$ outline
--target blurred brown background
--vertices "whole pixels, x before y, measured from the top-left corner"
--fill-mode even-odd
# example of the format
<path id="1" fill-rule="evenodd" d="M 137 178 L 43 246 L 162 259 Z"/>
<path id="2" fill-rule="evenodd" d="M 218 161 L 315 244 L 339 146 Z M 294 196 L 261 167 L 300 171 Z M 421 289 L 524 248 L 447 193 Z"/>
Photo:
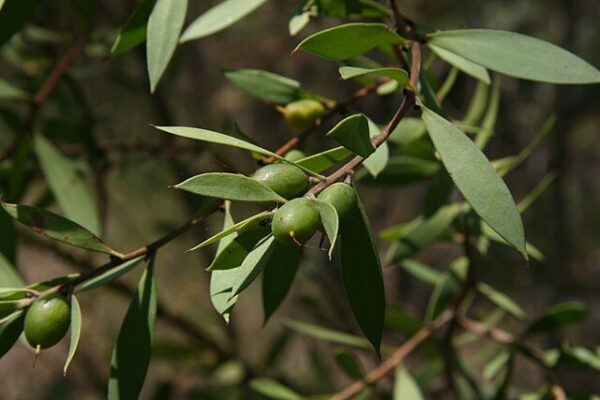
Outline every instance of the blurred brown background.
<path id="1" fill-rule="evenodd" d="M 95 169 L 104 171 L 106 193 L 98 193 L 98 204 L 105 218 L 105 239 L 119 250 L 127 251 L 149 242 L 186 220 L 198 204 L 196 199 L 168 190 L 167 186 L 202 171 L 221 169 L 215 158 L 240 172 L 251 173 L 257 164 L 240 151 L 170 138 L 151 128 L 149 124 L 197 126 L 232 133 L 234 122 L 265 147 L 274 149 L 294 134 L 273 108 L 247 96 L 225 80 L 220 68 L 253 68 L 269 70 L 301 81 L 306 90 L 340 100 L 358 88 L 355 83 L 339 81 L 335 65 L 307 54 L 289 55 L 301 37 L 338 22 L 320 18 L 295 38 L 287 34 L 287 23 L 296 1 L 274 0 L 231 28 L 208 38 L 180 46 L 154 97 L 149 94 L 143 45 L 134 52 L 114 58 L 106 56 L 114 36 L 136 5 L 136 1 L 96 1 L 95 29 L 86 51 L 54 96 L 56 101 L 43 113 L 46 121 L 56 120 L 73 127 L 73 135 L 93 135 L 99 143 L 144 143 L 150 151 L 115 148 Z M 575 345 L 600 346 L 600 267 L 600 185 L 600 93 L 597 86 L 557 86 L 502 78 L 502 103 L 496 133 L 486 154 L 493 159 L 519 152 L 553 112 L 558 120 L 553 132 L 527 162 L 506 179 L 517 200 L 521 198 L 550 170 L 559 174 L 554 184 L 524 215 L 527 238 L 543 252 L 547 261 L 526 267 L 515 252 L 495 245 L 479 277 L 514 297 L 532 315 L 561 300 L 574 299 L 586 302 L 590 309 L 589 321 L 566 332 Z M 252 398 L 239 383 L 246 365 L 251 373 L 274 375 L 304 393 L 315 393 L 319 376 L 317 362 L 330 371 L 336 389 L 350 382 L 333 368 L 327 345 L 298 337 L 291 338 L 277 360 L 267 361 L 275 340 L 282 340 L 282 320 L 289 317 L 321 323 L 332 328 L 358 332 L 345 303 L 337 271 L 318 249 L 311 249 L 292 292 L 274 318 L 263 329 L 259 287 L 257 283 L 240 298 L 228 328 L 211 308 L 208 292 L 208 274 L 203 272 L 215 248 L 184 254 L 186 249 L 220 228 L 222 216 L 216 215 L 205 225 L 159 251 L 157 267 L 160 298 L 168 318 L 159 319 L 156 356 L 151 365 L 142 398 L 179 398 L 208 388 L 231 398 Z M 127 289 L 135 287 L 140 270 L 122 279 L 117 287 L 105 288 L 80 296 L 84 313 L 84 326 L 79 350 L 66 379 L 61 376 L 67 341 L 43 353 L 34 369 L 30 367 L 32 355 L 19 345 L 0 361 L 0 399 L 102 399 L 107 380 L 112 347 L 128 302 Z M 397 1 L 403 11 L 417 21 L 439 29 L 479 27 L 510 30 L 532 35 L 564 47 L 596 66 L 600 65 L 600 2 L 592 0 Z M 53 249 L 26 235 L 20 245 L 18 268 L 29 283 L 100 264 L 102 259 L 65 248 Z M 408 220 L 421 213 L 425 184 L 404 188 L 359 187 L 375 231 Z M 0 76 L 19 86 L 31 76 L 42 78 L 65 46 L 51 44 L 29 46 L 29 62 L 16 67 L 4 57 L 0 61 Z M 387 300 L 422 316 L 431 288 L 411 280 L 392 266 L 385 271 Z M 65 35 L 78 29 L 72 11 L 62 2 L 43 2 L 34 14 L 34 25 Z M 354 106 L 384 124 L 400 100 L 398 95 L 366 98 Z M 460 117 L 476 84 L 462 74 L 448 100 L 448 107 Z M 444 271 L 457 252 L 447 245 L 436 245 L 420 255 L 419 259 Z M 600 392 L 596 375 L 567 375 L 562 382 L 588 392 Z M 526 362 L 516 382 L 524 389 L 532 389 L 541 378 Z M 191 20 L 216 2 L 191 0 L 187 20 Z M 313 151 L 333 145 L 317 133 L 306 142 L 304 150 Z M 26 199 L 36 198 L 44 184 L 41 175 Z M 51 138 L 55 133 L 51 122 L 39 127 Z M 362 356 L 367 367 L 372 367 L 377 360 L 366 352 Z M 9 141 L 11 136 L 0 130 L 0 146 Z M 401 337 L 391 336 L 385 340 L 391 345 L 400 343 Z M 237 208 L 233 212 L 238 218 L 250 210 Z M 558 344 L 552 336 L 540 344 Z M 440 64 L 439 70 L 443 77 L 449 70 Z M 195 398 L 213 398 L 204 392 Z"/>

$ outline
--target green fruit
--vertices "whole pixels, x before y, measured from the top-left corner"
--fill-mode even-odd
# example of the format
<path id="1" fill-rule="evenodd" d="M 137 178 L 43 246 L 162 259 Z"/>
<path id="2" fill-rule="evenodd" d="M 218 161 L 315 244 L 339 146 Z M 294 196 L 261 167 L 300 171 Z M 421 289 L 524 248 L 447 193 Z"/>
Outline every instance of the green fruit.
<path id="1" fill-rule="evenodd" d="M 306 157 L 305 153 L 299 150 L 295 149 L 293 149 L 286 153 L 284 157 L 287 161 L 295 162 L 302 159 Z"/>
<path id="2" fill-rule="evenodd" d="M 300 169 L 293 165 L 285 163 L 277 163 L 265 166 L 256 171 L 251 177 L 267 186 L 281 196 L 288 199 L 293 198 L 303 193 L 309 187 L 309 177 Z"/>
<path id="3" fill-rule="evenodd" d="M 318 195 L 318 199 L 331 204 L 337 211 L 340 221 L 342 222 L 348 218 L 351 213 L 352 209 L 356 207 L 357 201 L 356 194 L 353 188 L 349 184 L 338 182 L 326 188 Z"/>
<path id="4" fill-rule="evenodd" d="M 272 221 L 272 232 L 276 240 L 282 244 L 291 245 L 300 245 L 306 242 L 313 236 L 320 226 L 320 215 L 318 210 L 313 201 L 306 198 L 297 198 L 290 201 L 277 210 Z"/>
<path id="5" fill-rule="evenodd" d="M 283 110 L 284 117 L 291 126 L 302 129 L 312 126 L 316 120 L 320 118 L 325 112 L 325 107 L 318 101 L 310 99 L 305 99 L 292 102 L 286 105 L 286 106 Z"/>
<path id="6" fill-rule="evenodd" d="M 54 294 L 35 300 L 27 311 L 24 322 L 24 332 L 28 342 L 33 347 L 43 349 L 50 347 L 58 343 L 66 334 L 70 325 L 70 305 L 63 295 L 57 294 Z"/>

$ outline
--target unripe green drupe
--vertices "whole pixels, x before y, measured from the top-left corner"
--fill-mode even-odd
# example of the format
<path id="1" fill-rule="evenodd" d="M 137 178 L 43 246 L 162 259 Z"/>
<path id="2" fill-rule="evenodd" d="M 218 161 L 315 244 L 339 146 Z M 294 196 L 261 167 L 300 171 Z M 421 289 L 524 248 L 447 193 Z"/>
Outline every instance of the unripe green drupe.
<path id="1" fill-rule="evenodd" d="M 283 109 L 283 113 L 285 120 L 292 126 L 301 129 L 306 128 L 314 124 L 315 121 L 324 115 L 325 111 L 324 105 L 319 101 L 311 99 L 304 99 L 292 102 L 286 105 Z"/>
<path id="2" fill-rule="evenodd" d="M 288 199 L 296 197 L 306 191 L 309 185 L 309 178 L 301 169 L 293 165 L 285 163 L 275 163 L 263 167 L 257 170 L 251 177 L 267 186 L 281 196 Z"/>
<path id="3" fill-rule="evenodd" d="M 63 338 L 69 329 L 71 316 L 69 302 L 61 294 L 52 294 L 34 301 L 27 311 L 24 322 L 24 332 L 27 340 L 31 346 L 37 349 L 44 349 L 55 345 Z"/>
<path id="4" fill-rule="evenodd" d="M 340 221 L 343 222 L 347 219 L 352 209 L 356 206 L 357 200 L 355 191 L 351 186 L 345 183 L 339 182 L 326 188 L 319 194 L 317 198 L 322 201 L 329 203 L 336 209 Z"/>
<path id="5" fill-rule="evenodd" d="M 295 162 L 302 159 L 306 157 L 305 153 L 301 151 L 296 149 L 291 150 L 285 154 L 284 158 L 292 162 Z"/>
<path id="6" fill-rule="evenodd" d="M 272 232 L 276 240 L 282 244 L 299 246 L 309 240 L 319 228 L 321 224 L 319 212 L 313 201 L 303 197 L 291 200 L 278 209 L 273 218 L 272 223 Z"/>

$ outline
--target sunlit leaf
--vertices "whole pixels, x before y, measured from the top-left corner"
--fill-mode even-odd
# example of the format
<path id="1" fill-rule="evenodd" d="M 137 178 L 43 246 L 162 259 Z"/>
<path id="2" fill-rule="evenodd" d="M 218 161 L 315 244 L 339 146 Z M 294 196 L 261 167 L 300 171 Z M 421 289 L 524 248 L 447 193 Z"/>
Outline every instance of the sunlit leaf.
<path id="1" fill-rule="evenodd" d="M 429 43 L 442 48 L 495 71 L 520 78 L 538 81 L 563 84 L 595 83 L 600 82 L 600 71 L 580 58 L 565 50 L 550 43 L 531 37 L 517 33 L 504 31 L 479 29 L 444 31 L 429 35 Z"/>
<path id="2" fill-rule="evenodd" d="M 339 217 L 335 208 L 330 204 L 319 200 L 315 200 L 314 203 L 318 208 L 320 213 L 321 223 L 330 241 L 329 258 L 331 260 L 334 252 L 338 234 L 339 230 Z"/>
<path id="3" fill-rule="evenodd" d="M 89 250 L 109 254 L 119 255 L 111 249 L 92 233 L 76 223 L 45 210 L 31 206 L 3 203 L 2 204 L 3 209 L 13 218 L 42 235 L 58 241 Z"/>
<path id="4" fill-rule="evenodd" d="M 404 366 L 400 366 L 396 368 L 395 377 L 393 397 L 394 400 L 402 400 L 406 399 L 417 400 L 421 400 L 424 398 L 422 393 L 418 385 L 414 379 L 408 371 Z"/>
<path id="5" fill-rule="evenodd" d="M 267 203 L 271 202 L 276 203 L 285 203 L 287 200 L 276 193 L 267 186 L 258 181 L 243 175 L 231 173 L 214 172 L 212 173 L 206 173 L 194 176 L 174 186 L 174 188 L 184 190 L 196 194 L 209 197 L 240 201 Z"/>
<path id="6" fill-rule="evenodd" d="M 387 44 L 403 44 L 405 40 L 388 28 L 385 24 L 379 23 L 350 23 L 333 27 L 314 34 L 305 39 L 297 46 L 296 50 L 300 49 L 334 61 L 345 60 L 358 56 L 371 50 L 380 45 Z"/>
<path id="7" fill-rule="evenodd" d="M 383 142 L 369 157 L 367 157 L 363 163 L 363 165 L 370 173 L 373 177 L 377 177 L 386 167 L 388 165 L 389 155 L 389 150 L 387 142 Z M 379 128 L 373 121 L 369 120 L 369 133 L 371 138 L 377 136 L 381 133 Z"/>
<path id="8" fill-rule="evenodd" d="M 270 221 L 271 215 L 272 217 L 272 212 L 266 211 L 261 213 L 254 215 L 233 225 L 222 231 L 190 249 L 189 251 L 196 250 L 204 247 L 214 243 L 225 237 L 237 232 L 237 233 L 241 233 L 248 230 L 253 230 L 257 228 L 266 222 Z"/>
<path id="9" fill-rule="evenodd" d="M 53 194 L 60 205 L 66 217 L 76 223 L 86 228 L 96 235 L 100 235 L 100 224 L 98 212 L 95 206 L 95 202 L 81 171 L 73 161 L 63 156 L 53 144 L 43 136 L 38 134 L 34 139 L 34 147 L 42 168 Z"/>
<path id="10" fill-rule="evenodd" d="M 429 134 L 446 168 L 459 190 L 477 213 L 485 222 L 526 258 L 525 239 L 523 225 L 518 211 L 511 194 L 488 160 L 468 137 L 451 123 L 428 109 L 424 108 L 423 117 L 428 129 Z"/>
<path id="11" fill-rule="evenodd" d="M 81 332 L 82 323 L 82 319 L 81 310 L 78 299 L 73 295 L 71 298 L 71 317 L 70 332 L 71 330 L 69 346 L 65 363 L 63 370 L 63 374 L 66 375 L 69 366 L 72 361 L 78 346 Z"/>
<path id="12" fill-rule="evenodd" d="M 147 43 L 146 52 L 151 93 L 154 92 L 160 79 L 167 67 L 176 49 L 179 37 L 186 15 L 188 0 L 156 0 L 156 3 L 148 19 L 147 30 Z"/>
<path id="13" fill-rule="evenodd" d="M 268 1 L 266 0 L 225 0 L 207 11 L 192 22 L 182 35 L 180 41 L 185 42 L 202 38 L 211 35 L 224 29 L 232 25 Z"/>
<path id="14" fill-rule="evenodd" d="M 286 104 L 296 100 L 300 99 L 300 83 L 289 78 L 266 71 L 249 69 L 237 69 L 235 70 L 228 70 L 224 71 L 224 76 L 237 87 L 251 95 L 265 101 L 277 104 Z"/>
<path id="15" fill-rule="evenodd" d="M 389 67 L 385 68 L 364 68 L 349 66 L 344 66 L 339 68 L 339 72 L 342 79 L 346 80 L 354 78 L 365 75 L 374 75 L 383 76 L 394 80 L 398 82 L 401 86 L 405 86 L 409 82 L 408 74 L 405 70 L 398 68 Z"/>
<path id="16" fill-rule="evenodd" d="M 137 399 L 141 391 L 150 361 L 156 318 L 157 301 L 156 296 L 156 284 L 154 276 L 154 260 L 152 259 L 142 277 L 126 314 L 113 351 L 111 363 L 111 370 L 108 388 L 108 400 L 127 399 Z"/>

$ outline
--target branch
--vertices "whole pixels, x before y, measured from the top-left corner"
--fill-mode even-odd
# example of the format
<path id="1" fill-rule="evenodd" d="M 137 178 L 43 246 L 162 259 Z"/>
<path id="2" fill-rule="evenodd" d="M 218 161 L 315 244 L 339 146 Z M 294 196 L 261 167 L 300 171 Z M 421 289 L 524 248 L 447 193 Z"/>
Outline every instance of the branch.
<path id="1" fill-rule="evenodd" d="M 391 356 L 377 367 L 369 372 L 366 376 L 364 380 L 356 381 L 345 389 L 331 397 L 331 400 L 346 400 L 350 399 L 368 386 L 377 382 L 383 378 L 402 362 L 406 356 L 412 352 L 415 348 L 429 337 L 433 333 L 442 327 L 453 318 L 453 310 L 446 310 L 435 319 L 418 331 L 401 346 L 394 351 Z"/>
<path id="2" fill-rule="evenodd" d="M 83 41 L 77 41 L 66 51 L 56 64 L 51 72 L 33 97 L 28 113 L 24 118 L 20 129 L 17 134 L 0 157 L 0 162 L 5 160 L 11 158 L 14 153 L 22 141 L 31 131 L 36 118 L 40 110 L 61 79 L 75 59 L 78 57 L 82 50 L 84 45 Z"/>

